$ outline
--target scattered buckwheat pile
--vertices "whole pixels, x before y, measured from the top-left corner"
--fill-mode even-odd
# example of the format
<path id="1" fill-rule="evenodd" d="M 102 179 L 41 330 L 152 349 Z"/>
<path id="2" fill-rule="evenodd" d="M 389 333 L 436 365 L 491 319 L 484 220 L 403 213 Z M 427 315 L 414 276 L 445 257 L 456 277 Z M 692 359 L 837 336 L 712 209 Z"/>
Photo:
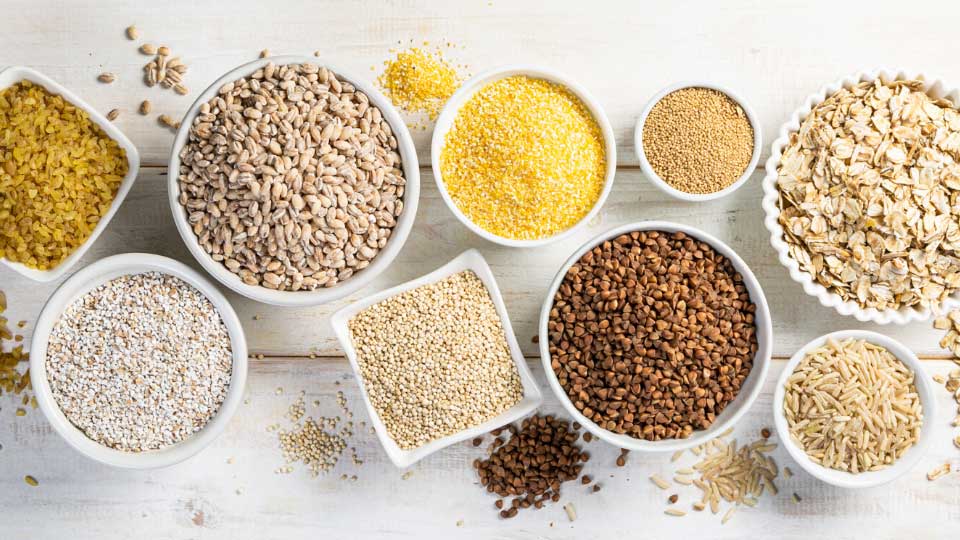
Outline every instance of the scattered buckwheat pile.
<path id="1" fill-rule="evenodd" d="M 516 516 L 519 510 L 531 507 L 540 508 L 546 503 L 560 501 L 562 483 L 577 479 L 585 462 L 589 461 L 589 454 L 582 451 L 578 444 L 579 431 L 571 426 L 570 422 L 550 416 L 536 415 L 523 420 L 519 430 L 514 426 L 508 426 L 512 436 L 505 442 L 499 437 L 494 441 L 493 450 L 487 459 L 473 461 L 481 483 L 490 492 L 500 496 L 495 505 L 499 509 L 501 518 L 511 518 Z M 510 502 L 504 502 L 508 497 L 514 497 Z"/>
<path id="2" fill-rule="evenodd" d="M 960 190 L 960 110 L 948 100 L 928 97 L 922 81 L 902 80 L 885 83 L 879 79 L 839 90 L 812 110 L 782 152 L 777 182 L 781 212 L 779 218 L 791 257 L 820 284 L 847 301 L 878 310 L 936 306 L 960 288 L 960 205 L 955 204 Z"/>
<path id="3" fill-rule="evenodd" d="M 698 459 L 692 466 L 678 468 L 672 481 L 682 486 L 694 485 L 701 493 L 700 499 L 692 504 L 693 511 L 703 511 L 708 507 L 713 514 L 719 514 L 723 500 L 731 504 L 721 519 L 721 524 L 729 521 L 740 506 L 754 507 L 765 492 L 776 496 L 779 492 L 775 482 L 780 470 L 770 454 L 777 446 L 765 436 L 747 445 L 739 446 L 736 439 L 727 443 L 725 439 L 731 430 L 690 450 Z M 671 483 L 654 475 L 651 479 L 659 488 L 666 490 L 671 487 Z M 686 512 L 676 507 L 666 509 L 668 515 L 683 516 Z M 673 462 L 684 455 L 682 450 L 674 455 Z M 680 497 L 670 498 L 670 504 L 676 504 Z"/>
<path id="4" fill-rule="evenodd" d="M 522 76 L 512 76 L 484 85 L 462 106 L 444 140 L 439 161 L 444 185 L 456 206 L 476 225 L 493 234 L 510 239 L 530 240 L 553 236 L 573 226 L 588 214 L 600 197 L 604 184 L 607 160 L 603 136 L 599 125 L 582 101 L 566 87 L 545 80 Z"/>
<path id="5" fill-rule="evenodd" d="M 915 374 L 886 348 L 863 340 L 850 339 L 839 342 L 832 340 L 807 353 L 785 383 L 784 411 L 792 439 L 814 462 L 833 469 L 855 473 L 880 470 L 890 466 L 918 441 L 923 421 L 923 411 L 914 382 Z"/>
<path id="6" fill-rule="evenodd" d="M 269 65 L 248 76 L 223 86 L 216 97 L 203 104 L 190 130 L 189 140 L 180 153 L 179 198 L 202 248 L 247 284 L 279 290 L 300 291 L 334 286 L 367 267 L 387 243 L 402 211 L 405 182 L 394 133 L 378 108 L 370 104 L 368 97 L 324 67 L 311 64 Z"/>
<path id="7" fill-rule="evenodd" d="M 353 427 L 352 415 L 342 391 L 337 393 L 337 402 L 343 415 L 349 419 L 343 420 L 341 416 L 331 417 L 305 417 L 304 393 L 302 391 L 299 398 L 290 405 L 286 417 L 292 424 L 292 429 L 280 429 L 279 423 L 269 426 L 268 431 L 277 431 L 278 441 L 283 457 L 287 464 L 274 471 L 279 474 L 290 474 L 293 470 L 292 463 L 301 462 L 307 467 L 311 476 L 315 477 L 327 472 L 335 466 L 348 446 L 347 442 L 353 435 Z M 354 453 L 354 461 L 357 461 Z"/>
<path id="8" fill-rule="evenodd" d="M 678 232 L 636 231 L 603 242 L 584 254 L 568 271 L 555 296 L 548 324 L 550 361 L 560 383 L 577 409 L 604 429 L 646 440 L 685 438 L 695 430 L 707 429 L 737 394 L 750 372 L 758 346 L 754 317 L 755 309 L 743 280 L 730 261 L 705 243 Z"/>
<path id="9" fill-rule="evenodd" d="M 229 334 L 215 307 L 202 293 L 178 278 L 155 271 L 116 278 L 83 295 L 67 308 L 56 323 L 50 335 L 46 360 L 47 377 L 56 403 L 68 419 L 94 441 L 120 451 L 137 452 L 157 449 L 178 443 L 203 428 L 218 411 L 227 393 L 232 373 L 232 355 Z"/>
<path id="10" fill-rule="evenodd" d="M 501 321 L 488 291 L 481 280 L 471 271 L 464 271 L 427 285 L 410 290 L 371 306 L 357 314 L 349 324 L 365 391 L 392 439 L 403 449 L 413 449 L 429 442 L 483 423 L 504 412 L 522 399 L 523 390 L 518 371 L 512 358 Z"/>
<path id="11" fill-rule="evenodd" d="M 665 96 L 654 105 L 646 119 L 642 130 L 644 155 L 657 175 L 674 188 L 691 194 L 706 194 L 720 191 L 737 181 L 748 168 L 754 149 L 754 130 L 742 108 L 727 95 L 714 89 L 692 87 L 677 90 Z"/>

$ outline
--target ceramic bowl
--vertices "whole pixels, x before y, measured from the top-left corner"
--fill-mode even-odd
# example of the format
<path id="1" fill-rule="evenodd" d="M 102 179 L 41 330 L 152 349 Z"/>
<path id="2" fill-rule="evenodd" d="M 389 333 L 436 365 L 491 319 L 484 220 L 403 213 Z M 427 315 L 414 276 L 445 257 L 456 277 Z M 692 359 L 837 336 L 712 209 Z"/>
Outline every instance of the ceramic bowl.
<path id="1" fill-rule="evenodd" d="M 642 452 L 672 452 L 697 446 L 718 436 L 736 423 L 746 412 L 759 394 L 769 368 L 772 346 L 772 325 L 768 304 L 761 286 L 748 266 L 730 247 L 716 238 L 698 229 L 677 223 L 662 221 L 642 221 L 616 227 L 600 234 L 585 243 L 570 256 L 557 273 L 549 289 L 541 310 L 539 325 L 539 348 L 544 371 L 550 387 L 570 416 L 594 435 L 605 441 L 618 447 Z M 751 299 L 756 306 L 755 320 L 758 345 L 752 368 L 735 399 L 729 403 L 708 429 L 695 431 L 687 438 L 652 441 L 643 440 L 610 431 L 599 426 L 580 412 L 571 401 L 552 368 L 548 332 L 549 315 L 554 303 L 554 297 L 569 269 L 587 252 L 602 242 L 633 231 L 653 231 L 680 232 L 707 243 L 729 260 L 742 277 Z"/>
<path id="2" fill-rule="evenodd" d="M 773 404 L 774 420 L 779 439 L 791 457 L 806 471 L 823 482 L 843 488 L 862 488 L 876 486 L 890 482 L 912 469 L 922 458 L 928 448 L 933 435 L 936 415 L 936 402 L 933 387 L 918 358 L 912 351 L 894 339 L 874 332 L 858 330 L 847 330 L 830 333 L 817 338 L 806 344 L 792 356 L 779 377 L 774 391 Z M 828 339 L 840 341 L 851 339 L 861 339 L 886 348 L 915 374 L 914 381 L 923 410 L 923 422 L 919 440 L 901 458 L 885 469 L 854 474 L 825 467 L 812 461 L 801 447 L 791 438 L 784 410 L 785 383 L 808 352 L 825 344 Z"/>
<path id="3" fill-rule="evenodd" d="M 659 91 L 646 105 L 636 123 L 634 133 L 634 144 L 642 172 L 653 185 L 674 198 L 689 202 L 702 202 L 722 198 L 734 192 L 747 182 L 758 164 L 762 148 L 762 137 L 761 128 L 755 113 L 746 101 L 736 93 L 726 87 L 706 82 L 683 82 L 671 85 Z M 753 130 L 753 150 L 750 162 L 742 174 L 735 182 L 723 189 L 712 193 L 704 194 L 687 193 L 674 187 L 664 180 L 654 171 L 645 154 L 643 140 L 643 128 L 649 114 L 655 105 L 667 95 L 685 88 L 705 88 L 715 90 L 724 94 L 742 108 Z"/>
<path id="4" fill-rule="evenodd" d="M 294 55 L 285 55 L 262 59 L 239 66 L 222 76 L 201 93 L 186 114 L 174 140 L 167 177 L 169 202 L 177 228 L 189 250 L 205 270 L 223 285 L 248 298 L 271 305 L 298 307 L 321 305 L 350 295 L 368 284 L 389 267 L 402 248 L 412 228 L 417 211 L 420 189 L 419 165 L 413 142 L 405 123 L 391 103 L 371 84 L 362 79 L 314 57 Z M 392 129 L 397 141 L 406 183 L 403 200 L 404 208 L 388 241 L 367 267 L 335 286 L 308 291 L 279 291 L 244 283 L 240 277 L 215 260 L 202 247 L 192 229 L 185 208 L 177 201 L 180 194 L 179 184 L 180 153 L 187 141 L 190 128 L 202 105 L 215 96 L 223 85 L 250 75 L 272 62 L 277 65 L 310 63 L 324 66 L 336 73 L 339 78 L 352 84 L 369 97 L 370 103 L 377 106 Z"/>
<path id="5" fill-rule="evenodd" d="M 527 365 L 514 334 L 504 302 L 491 270 L 478 251 L 468 250 L 442 267 L 421 277 L 357 301 L 331 315 L 333 330 L 347 357 L 360 387 L 364 402 L 377 436 L 391 461 L 398 467 L 405 468 L 430 455 L 455 443 L 481 436 L 496 428 L 516 421 L 533 412 L 542 402 L 541 392 Z M 523 388 L 523 397 L 519 402 L 493 419 L 476 426 L 430 442 L 412 450 L 404 450 L 394 442 L 369 399 L 358 363 L 357 354 L 348 325 L 351 319 L 366 308 L 402 293 L 443 279 L 466 270 L 472 270 L 487 288 L 501 321 L 512 358 L 519 374 Z"/>
<path id="6" fill-rule="evenodd" d="M 55 431 L 74 449 L 89 458 L 114 467 L 132 469 L 148 469 L 169 466 L 184 460 L 200 451 L 214 441 L 224 429 L 242 401 L 247 372 L 247 347 L 242 327 L 236 313 L 221 292 L 204 276 L 184 264 L 165 257 L 141 253 L 128 253 L 105 258 L 78 271 L 63 283 L 48 300 L 37 321 L 33 335 L 30 362 L 31 382 L 39 407 Z M 200 430 L 181 442 L 159 449 L 140 452 L 125 452 L 105 446 L 90 439 L 68 420 L 55 401 L 46 374 L 46 354 L 50 334 L 63 311 L 84 294 L 107 282 L 126 275 L 138 274 L 147 272 L 158 272 L 174 276 L 195 287 L 215 306 L 228 330 L 233 356 L 232 374 L 227 394 L 216 415 Z"/>
<path id="7" fill-rule="evenodd" d="M 537 247 L 553 243 L 568 237 L 586 226 L 602 207 L 612 189 L 616 168 L 616 143 L 611 125 L 598 101 L 583 87 L 568 77 L 550 69 L 529 65 L 510 65 L 486 71 L 475 76 L 463 84 L 457 92 L 448 100 L 436 122 L 431 141 L 431 163 L 433 175 L 442 198 L 447 206 L 460 222 L 473 232 L 486 240 L 509 247 Z M 490 83 L 513 76 L 523 76 L 550 81 L 564 86 L 580 99 L 596 121 L 603 136 L 606 161 L 604 185 L 599 197 L 589 212 L 571 227 L 552 236 L 530 240 L 513 239 L 494 234 L 477 225 L 460 210 L 450 195 L 444 182 L 440 165 L 440 158 L 446 137 L 460 110 L 478 90 Z"/>
<path id="8" fill-rule="evenodd" d="M 61 96 L 68 102 L 87 113 L 90 119 L 102 129 L 105 134 L 116 142 L 125 152 L 129 170 L 120 183 L 117 193 L 106 213 L 102 216 L 89 237 L 67 257 L 56 266 L 48 270 L 40 270 L 0 257 L 1 264 L 32 280 L 39 282 L 49 282 L 61 278 L 76 264 L 89 249 L 107 226 L 123 202 L 137 178 L 140 164 L 139 154 L 135 146 L 116 126 L 85 101 L 55 81 L 35 70 L 26 67 L 15 66 L 0 70 L 0 91 L 5 89 L 21 81 L 26 80 L 43 87 L 50 93 Z"/>
<path id="9" fill-rule="evenodd" d="M 836 310 L 839 314 L 852 317 L 863 322 L 871 321 L 880 324 L 906 324 L 910 322 L 928 320 L 933 314 L 929 308 L 906 307 L 896 310 L 892 309 L 880 310 L 873 308 L 864 309 L 854 301 L 845 301 L 838 295 L 816 282 L 811 274 L 801 269 L 797 261 L 790 255 L 788 246 L 784 240 L 784 231 L 779 222 L 780 211 L 777 181 L 779 164 L 784 148 L 788 145 L 791 134 L 799 131 L 801 124 L 815 107 L 842 88 L 849 88 L 863 81 L 871 81 L 877 78 L 886 81 L 901 79 L 918 79 L 924 81 L 924 89 L 931 97 L 948 99 L 956 105 L 960 105 L 960 89 L 950 86 L 938 79 L 929 78 L 922 74 L 900 70 L 881 69 L 859 72 L 823 86 L 817 91 L 809 95 L 781 128 L 771 146 L 771 154 L 766 163 L 766 174 L 762 182 L 763 192 L 762 206 L 765 213 L 764 224 L 770 234 L 770 242 L 777 254 L 780 262 L 789 272 L 790 278 L 799 283 L 807 294 L 814 297 L 824 306 Z M 952 295 L 944 304 L 943 309 L 948 309 L 960 303 L 960 292 Z"/>

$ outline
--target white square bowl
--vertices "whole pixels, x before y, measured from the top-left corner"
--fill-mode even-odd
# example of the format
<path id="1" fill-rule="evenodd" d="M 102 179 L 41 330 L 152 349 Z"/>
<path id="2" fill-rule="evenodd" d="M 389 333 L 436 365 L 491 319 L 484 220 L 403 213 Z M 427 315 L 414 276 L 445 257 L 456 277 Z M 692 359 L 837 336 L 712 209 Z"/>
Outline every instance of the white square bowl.
<path id="1" fill-rule="evenodd" d="M 398 468 L 405 468 L 433 453 L 453 444 L 479 436 L 507 424 L 517 421 L 537 409 L 542 402 L 542 394 L 527 365 L 512 329 L 504 302 L 491 270 L 482 256 L 476 249 L 466 251 L 445 265 L 430 273 L 413 280 L 357 301 L 333 314 L 330 319 L 334 332 L 345 352 L 360 387 L 364 402 L 377 435 L 389 458 Z M 450 276 L 466 270 L 472 270 L 483 283 L 491 297 L 501 322 L 511 355 L 520 377 L 523 388 L 523 398 L 515 405 L 487 422 L 432 441 L 412 450 L 402 450 L 391 437 L 369 399 L 358 362 L 348 325 L 351 319 L 366 308 L 404 292 L 439 281 Z"/>
<path id="2" fill-rule="evenodd" d="M 0 257 L 1 264 L 32 280 L 39 282 L 50 282 L 60 278 L 73 267 L 93 244 L 106 227 L 126 197 L 138 175 L 140 160 L 136 147 L 116 126 L 86 102 L 55 81 L 33 69 L 19 66 L 12 66 L 0 71 L 0 91 L 5 89 L 21 81 L 26 80 L 43 87 L 52 94 L 59 95 L 74 106 L 86 112 L 92 121 L 96 124 L 125 151 L 128 164 L 128 171 L 122 181 L 108 211 L 102 216 L 89 237 L 66 258 L 53 268 L 48 270 L 33 269 L 23 264 Z"/>

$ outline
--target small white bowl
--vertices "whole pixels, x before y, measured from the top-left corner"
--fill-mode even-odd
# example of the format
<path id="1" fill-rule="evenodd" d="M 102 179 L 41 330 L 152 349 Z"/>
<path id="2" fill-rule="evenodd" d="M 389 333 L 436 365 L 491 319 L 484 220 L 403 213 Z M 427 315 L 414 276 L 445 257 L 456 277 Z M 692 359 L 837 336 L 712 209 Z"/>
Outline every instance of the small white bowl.
<path id="1" fill-rule="evenodd" d="M 331 324 L 338 340 L 343 348 L 353 370 L 361 391 L 366 408 L 377 435 L 390 460 L 399 468 L 405 468 L 435 452 L 453 444 L 479 436 L 499 427 L 516 421 L 533 412 L 542 402 L 542 395 L 528 367 L 515 337 L 503 299 L 492 272 L 483 257 L 476 249 L 466 251 L 437 270 L 413 280 L 354 302 L 331 315 Z M 471 269 L 483 283 L 488 291 L 499 315 L 512 358 L 519 374 L 523 388 L 523 398 L 515 405 L 498 416 L 479 425 L 430 442 L 412 450 L 402 450 L 390 436 L 376 411 L 369 400 L 348 325 L 351 319 L 366 308 L 409 290 L 439 281 L 447 277 Z"/>
<path id="2" fill-rule="evenodd" d="M 90 459 L 115 467 L 130 469 L 149 469 L 169 466 L 191 457 L 215 440 L 224 429 L 242 400 L 247 372 L 247 345 L 241 324 L 231 305 L 219 290 L 201 274 L 180 262 L 156 255 L 140 253 L 128 253 L 104 258 L 76 272 L 58 288 L 46 303 L 36 323 L 30 357 L 31 382 L 39 407 L 55 431 L 73 448 Z M 68 420 L 55 401 L 46 376 L 46 354 L 50 333 L 64 310 L 81 296 L 107 282 L 122 276 L 143 273 L 153 271 L 172 275 L 195 287 L 215 306 L 228 330 L 233 358 L 232 374 L 227 394 L 217 413 L 202 429 L 181 442 L 161 449 L 138 452 L 126 452 L 104 446 L 90 439 L 78 428 Z"/>
<path id="3" fill-rule="evenodd" d="M 440 194 L 450 211 L 469 229 L 486 240 L 509 247 L 538 247 L 562 240 L 585 226 L 600 210 L 612 189 L 616 168 L 616 142 L 610 122 L 598 101 L 584 88 L 568 77 L 550 69 L 531 65 L 510 65 L 481 72 L 464 83 L 448 100 L 436 122 L 431 141 L 431 167 Z M 606 162 L 604 185 L 599 197 L 589 212 L 571 227 L 552 236 L 530 240 L 511 239 L 491 233 L 476 224 L 460 210 L 447 191 L 440 167 L 440 158 L 444 145 L 446 135 L 453 125 L 460 110 L 476 92 L 491 82 L 518 75 L 545 80 L 562 85 L 579 98 L 597 123 L 603 136 Z"/>
<path id="4" fill-rule="evenodd" d="M 126 197 L 137 177 L 140 163 L 139 153 L 133 144 L 115 125 L 82 99 L 55 81 L 33 69 L 17 66 L 13 66 L 0 71 L 0 91 L 24 80 L 37 84 L 52 94 L 59 95 L 74 106 L 85 111 L 93 122 L 99 126 L 107 136 L 114 140 L 125 152 L 129 170 L 121 182 L 116 195 L 106 213 L 102 216 L 89 237 L 67 257 L 56 266 L 48 270 L 33 269 L 23 264 L 0 257 L 0 263 L 30 279 L 39 282 L 50 282 L 60 278 L 73 267 L 94 243 L 106 227 Z"/>
<path id="5" fill-rule="evenodd" d="M 228 72 L 210 85 L 197 99 L 185 115 L 174 140 L 167 174 L 169 202 L 177 228 L 187 247 L 202 267 L 221 283 L 236 292 L 253 300 L 277 306 L 300 307 L 321 305 L 348 296 L 370 283 L 390 265 L 402 248 L 412 228 L 417 211 L 420 189 L 419 165 L 413 141 L 405 123 L 391 103 L 373 85 L 318 58 L 298 55 L 286 55 L 260 59 L 240 66 Z M 180 192 L 179 185 L 180 153 L 188 138 L 190 128 L 201 106 L 215 96 L 224 84 L 250 75 L 269 63 L 279 65 L 308 63 L 326 67 L 339 77 L 367 95 L 371 104 L 377 106 L 392 129 L 397 142 L 406 184 L 403 198 L 404 208 L 384 248 L 379 251 L 368 267 L 356 273 L 348 279 L 330 288 L 321 288 L 311 291 L 279 291 L 244 283 L 240 277 L 212 258 L 201 246 L 188 221 L 188 214 L 178 201 Z"/>
<path id="6" fill-rule="evenodd" d="M 755 113 L 745 100 L 728 88 L 711 83 L 701 82 L 683 82 L 668 86 L 654 95 L 644 108 L 635 125 L 634 138 L 635 149 L 641 169 L 651 183 L 669 195 L 677 199 L 690 202 L 701 202 L 717 199 L 725 196 L 740 188 L 750 177 L 756 168 L 761 154 L 762 140 L 761 128 Z M 687 193 L 672 186 L 660 177 L 653 169 L 646 157 L 643 142 L 643 128 L 649 114 L 655 105 L 667 95 L 684 88 L 705 88 L 715 90 L 724 94 L 742 108 L 753 130 L 753 152 L 749 163 L 743 173 L 735 182 L 723 189 L 716 192 L 705 194 L 699 194 Z"/>
<path id="7" fill-rule="evenodd" d="M 862 488 L 880 485 L 894 480 L 914 467 L 923 457 L 933 436 L 936 412 L 936 401 L 931 383 L 916 355 L 909 349 L 894 339 L 871 331 L 847 330 L 830 333 L 815 339 L 805 345 L 793 355 L 784 368 L 776 384 L 773 400 L 774 420 L 779 439 L 791 457 L 808 473 L 826 483 L 843 488 Z M 886 469 L 855 474 L 825 467 L 812 461 L 802 449 L 791 438 L 783 408 L 786 381 L 809 351 L 825 344 L 828 339 L 839 341 L 851 338 L 863 340 L 886 348 L 915 374 L 914 382 L 917 389 L 923 410 L 923 423 L 919 440 L 898 460 Z"/>
<path id="8" fill-rule="evenodd" d="M 643 452 L 671 452 L 695 447 L 716 437 L 733 425 L 742 417 L 760 393 L 769 368 L 772 348 L 772 325 L 768 304 L 760 284 L 746 263 L 728 246 L 718 239 L 698 229 L 677 223 L 664 221 L 641 221 L 616 227 L 600 234 L 585 243 L 570 256 L 557 273 L 550 287 L 541 310 L 539 325 L 539 347 L 541 359 L 548 383 L 563 406 L 572 417 L 594 435 L 603 440 L 618 447 Z M 753 361 L 752 368 L 735 399 L 728 404 L 708 429 L 695 431 L 687 438 L 650 441 L 612 432 L 601 427 L 583 415 L 574 405 L 561 385 L 551 365 L 548 324 L 556 293 L 571 266 L 590 250 L 602 242 L 633 231 L 653 231 L 682 232 L 693 238 L 707 243 L 719 253 L 729 259 L 736 271 L 742 275 L 743 281 L 756 308 L 755 320 L 758 349 Z"/>
<path id="9" fill-rule="evenodd" d="M 762 207 L 765 213 L 764 224 L 769 231 L 771 244 L 777 253 L 780 263 L 788 269 L 790 277 L 802 286 L 805 293 L 816 298 L 823 306 L 833 308 L 841 315 L 852 316 L 862 322 L 871 321 L 880 324 L 906 324 L 911 322 L 928 320 L 934 313 L 928 308 L 909 307 L 898 309 L 878 310 L 874 308 L 865 309 L 853 301 L 846 301 L 814 280 L 813 276 L 800 268 L 799 264 L 789 253 L 789 249 L 783 238 L 784 232 L 778 220 L 780 213 L 777 183 L 779 163 L 783 150 L 789 143 L 789 135 L 799 131 L 801 124 L 815 107 L 842 88 L 849 88 L 863 81 L 872 81 L 878 77 L 885 81 L 900 79 L 916 79 L 924 81 L 924 89 L 931 97 L 948 99 L 956 105 L 960 105 L 960 89 L 948 85 L 940 79 L 927 79 L 923 74 L 901 70 L 878 69 L 870 71 L 862 71 L 823 86 L 816 92 L 810 94 L 781 127 L 771 146 L 771 154 L 766 163 L 766 174 L 762 181 L 763 191 Z M 960 292 L 952 295 L 942 308 L 948 310 L 960 302 Z"/>

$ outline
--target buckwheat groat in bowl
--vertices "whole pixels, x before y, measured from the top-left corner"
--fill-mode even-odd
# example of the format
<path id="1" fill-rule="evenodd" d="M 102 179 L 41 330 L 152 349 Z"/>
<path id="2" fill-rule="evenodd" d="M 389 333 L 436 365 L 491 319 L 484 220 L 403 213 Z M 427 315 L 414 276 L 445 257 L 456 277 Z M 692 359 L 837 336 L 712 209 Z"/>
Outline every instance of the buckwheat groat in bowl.
<path id="1" fill-rule="evenodd" d="M 929 318 L 934 308 L 956 304 L 960 287 L 960 159 L 960 92 L 939 81 L 902 71 L 861 72 L 825 86 L 809 97 L 780 130 L 765 169 L 763 206 L 772 244 L 794 280 L 824 305 L 863 321 L 900 324 Z"/>
<path id="2" fill-rule="evenodd" d="M 750 269 L 730 247 L 702 231 L 676 223 L 652 221 L 624 225 L 600 234 L 579 248 L 560 269 L 548 292 L 539 318 L 540 351 L 548 382 L 568 412 L 596 436 L 622 448 L 644 451 L 673 451 L 694 447 L 721 434 L 743 415 L 759 393 L 768 368 L 772 345 L 771 319 L 763 291 Z"/>
<path id="3" fill-rule="evenodd" d="M 246 376 L 247 350 L 242 328 L 230 305 L 214 285 L 196 271 L 176 261 L 150 254 L 123 254 L 103 259 L 77 272 L 61 285 L 45 306 L 36 324 L 31 355 L 31 378 L 39 406 L 55 430 L 76 450 L 96 461 L 123 468 L 151 468 L 172 465 L 200 451 L 220 434 L 241 401 Z"/>
<path id="4" fill-rule="evenodd" d="M 370 282 L 392 262 L 406 240 L 414 220 L 419 194 L 419 172 L 415 151 L 408 130 L 391 104 L 371 85 L 311 57 L 281 56 L 252 62 L 227 73 L 201 95 L 186 116 L 177 135 L 170 162 L 169 197 L 177 228 L 194 257 L 220 282 L 248 298 L 275 305 L 294 306 L 317 305 L 346 296 Z"/>

